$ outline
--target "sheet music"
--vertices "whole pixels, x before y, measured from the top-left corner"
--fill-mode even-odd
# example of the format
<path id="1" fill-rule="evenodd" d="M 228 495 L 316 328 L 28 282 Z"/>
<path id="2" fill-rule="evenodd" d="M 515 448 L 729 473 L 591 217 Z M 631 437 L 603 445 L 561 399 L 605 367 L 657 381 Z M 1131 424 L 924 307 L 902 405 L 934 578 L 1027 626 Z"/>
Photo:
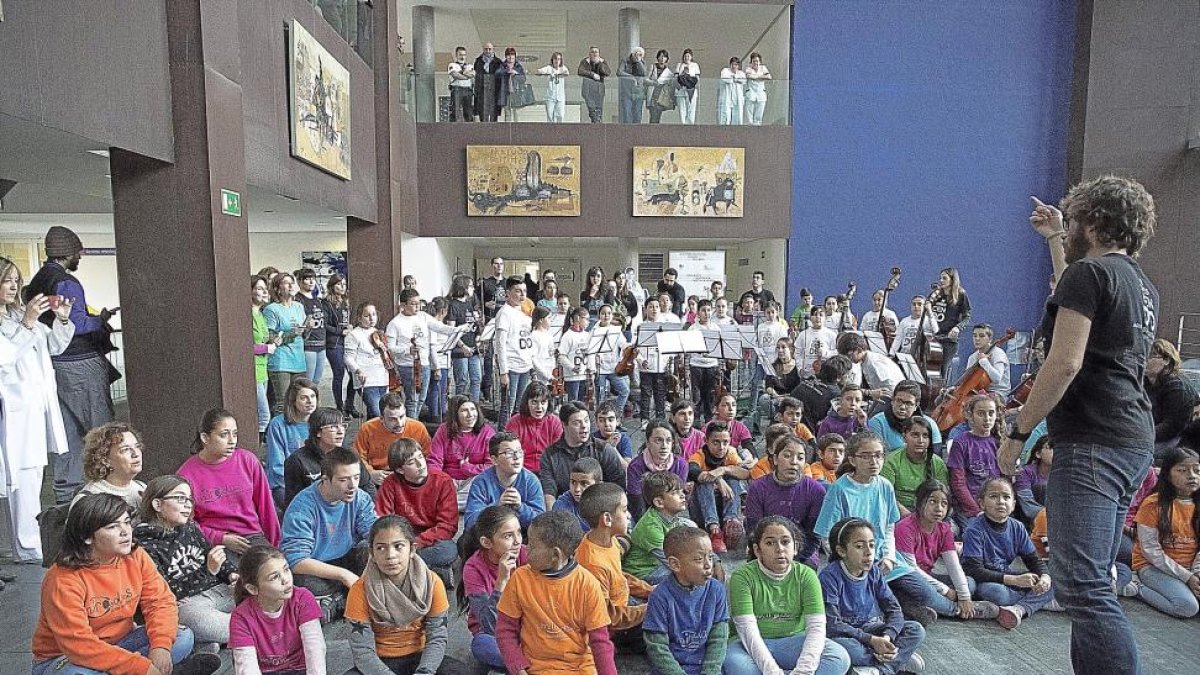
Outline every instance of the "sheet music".
<path id="1" fill-rule="evenodd" d="M 610 351 L 623 335 L 621 328 L 614 326 L 598 326 L 592 330 L 589 338 L 587 350 L 589 355 L 594 355 Z"/>
<path id="2" fill-rule="evenodd" d="M 742 335 L 739 331 L 737 326 L 728 326 L 719 331 L 710 331 L 706 330 L 700 331 L 704 337 L 709 349 L 707 356 L 723 360 L 742 360 L 743 356 L 742 351 L 745 345 Z M 754 346 L 751 341 L 750 346 Z"/>
<path id="3" fill-rule="evenodd" d="M 864 330 L 858 332 L 867 340 L 868 350 L 884 356 L 889 356 L 883 334 L 877 331 Z"/>
<path id="4" fill-rule="evenodd" d="M 488 321 L 479 334 L 476 341 L 490 342 L 493 338 L 496 330 L 495 319 L 493 318 L 492 320 Z"/>
<path id="5" fill-rule="evenodd" d="M 901 352 L 896 355 L 896 359 L 906 379 L 914 380 L 921 383 L 927 383 L 924 371 L 917 363 L 911 354 Z"/>
<path id="6" fill-rule="evenodd" d="M 758 359 L 758 363 L 763 369 L 766 377 L 776 377 L 776 372 L 773 366 L 773 362 L 766 352 L 764 347 L 754 347 L 754 351 Z"/>
<path id="7" fill-rule="evenodd" d="M 470 327 L 468 324 L 463 324 L 455 327 L 455 333 L 447 338 L 445 345 L 436 352 L 440 354 L 446 354 L 450 352 L 461 343 L 462 336 L 467 332 Z"/>
<path id="8" fill-rule="evenodd" d="M 664 331 L 656 333 L 659 352 L 663 355 L 688 354 L 703 354 L 709 351 L 703 332 L 696 331 L 678 331 Z"/>

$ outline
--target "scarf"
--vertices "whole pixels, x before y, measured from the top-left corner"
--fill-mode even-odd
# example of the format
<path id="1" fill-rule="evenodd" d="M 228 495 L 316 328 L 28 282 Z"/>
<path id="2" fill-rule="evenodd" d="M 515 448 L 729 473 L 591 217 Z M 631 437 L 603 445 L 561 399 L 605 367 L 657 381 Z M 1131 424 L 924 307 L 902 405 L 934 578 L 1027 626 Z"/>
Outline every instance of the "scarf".
<path id="1" fill-rule="evenodd" d="M 903 431 L 904 421 L 896 417 L 891 405 L 887 405 L 884 410 L 885 419 L 891 429 L 902 435 Z M 923 411 L 918 407 L 913 413 L 912 417 L 923 417 Z"/>
<path id="2" fill-rule="evenodd" d="M 363 575 L 366 596 L 372 622 L 391 627 L 402 628 L 427 615 L 432 603 L 433 589 L 428 568 L 423 560 L 414 552 L 411 557 L 407 574 L 398 584 L 387 578 L 379 569 L 373 559 L 369 559 Z"/>
<path id="3" fill-rule="evenodd" d="M 656 465 L 648 449 L 643 451 L 642 456 L 648 472 L 663 471 L 670 471 L 673 467 L 675 455 L 673 453 L 663 465 Z"/>

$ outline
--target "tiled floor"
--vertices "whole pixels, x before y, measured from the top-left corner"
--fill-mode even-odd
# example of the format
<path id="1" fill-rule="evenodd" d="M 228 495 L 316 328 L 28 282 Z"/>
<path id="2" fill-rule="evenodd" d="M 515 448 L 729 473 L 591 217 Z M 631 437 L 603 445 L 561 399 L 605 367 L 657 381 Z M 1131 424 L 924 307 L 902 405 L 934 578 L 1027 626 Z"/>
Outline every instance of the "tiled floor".
<path id="1" fill-rule="evenodd" d="M 1043 612 L 1010 633 L 991 622 L 962 622 L 943 620 L 929 628 L 926 642 L 919 651 L 925 657 L 930 675 L 1031 675 L 1071 672 L 1068 655 L 1070 625 L 1065 615 Z M 1144 673 L 1191 675 L 1200 672 L 1200 620 L 1179 620 L 1166 617 L 1137 600 L 1123 599 L 1122 603 L 1134 626 L 1141 651 Z M 0 593 L 0 675 L 28 674 L 31 661 L 30 639 L 38 614 L 40 583 L 44 572 L 41 567 L 4 565 L 4 569 L 18 574 L 18 580 Z M 345 623 L 337 623 L 327 628 L 329 675 L 340 675 L 352 667 Z M 450 653 L 467 663 L 472 663 L 465 620 L 456 616 L 451 625 Z M 618 670 L 624 675 L 642 675 L 650 671 L 643 657 L 618 656 Z M 350 445 L 358 424 L 351 424 L 345 444 Z M 322 392 L 322 401 L 331 401 L 330 392 L 326 384 Z M 224 673 L 232 672 L 227 656 Z M 641 439 L 635 435 L 635 446 L 640 446 Z M 1104 675 L 1100 673 L 1082 673 L 1078 675 Z M 731 567 L 738 563 L 729 559 Z"/>

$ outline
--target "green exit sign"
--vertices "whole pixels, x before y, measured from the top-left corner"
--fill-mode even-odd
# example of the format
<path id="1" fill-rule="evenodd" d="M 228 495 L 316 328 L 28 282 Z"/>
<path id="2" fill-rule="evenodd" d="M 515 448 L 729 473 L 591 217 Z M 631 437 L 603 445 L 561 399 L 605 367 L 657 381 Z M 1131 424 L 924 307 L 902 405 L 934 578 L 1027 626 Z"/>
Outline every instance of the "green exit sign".
<path id="1" fill-rule="evenodd" d="M 221 195 L 222 213 L 229 216 L 240 217 L 242 212 L 240 193 L 226 189 L 221 189 Z"/>

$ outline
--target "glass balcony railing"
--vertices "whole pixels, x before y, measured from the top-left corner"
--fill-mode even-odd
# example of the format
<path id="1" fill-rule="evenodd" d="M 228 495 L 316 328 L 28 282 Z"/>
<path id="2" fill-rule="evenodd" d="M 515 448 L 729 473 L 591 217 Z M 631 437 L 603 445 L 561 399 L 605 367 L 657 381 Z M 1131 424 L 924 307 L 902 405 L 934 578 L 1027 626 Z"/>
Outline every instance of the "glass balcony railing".
<path id="1" fill-rule="evenodd" d="M 373 16 L 371 3 L 364 0 L 308 0 L 326 21 L 359 55 L 368 65 L 372 65 L 371 42 L 372 24 Z"/>
<path id="2" fill-rule="evenodd" d="M 717 124 L 729 124 L 786 126 L 790 124 L 790 81 L 779 79 L 761 82 L 761 90 L 725 84 L 718 78 L 701 78 L 691 98 L 672 84 L 657 87 L 621 82 L 614 76 L 604 83 L 598 118 L 603 123 Z M 585 99 L 582 78 L 571 75 L 563 82 L 560 102 L 555 102 L 546 76 L 527 76 L 525 93 L 515 97 L 522 106 L 502 106 L 495 118 L 500 122 L 534 122 L 591 123 L 588 100 L 596 101 L 592 93 Z M 473 87 L 464 88 L 463 93 L 453 92 L 446 74 L 428 76 L 405 73 L 401 103 L 421 122 L 449 122 L 461 119 L 454 110 L 455 102 L 474 102 L 477 93 Z M 479 121 L 473 105 L 470 117 Z"/>

